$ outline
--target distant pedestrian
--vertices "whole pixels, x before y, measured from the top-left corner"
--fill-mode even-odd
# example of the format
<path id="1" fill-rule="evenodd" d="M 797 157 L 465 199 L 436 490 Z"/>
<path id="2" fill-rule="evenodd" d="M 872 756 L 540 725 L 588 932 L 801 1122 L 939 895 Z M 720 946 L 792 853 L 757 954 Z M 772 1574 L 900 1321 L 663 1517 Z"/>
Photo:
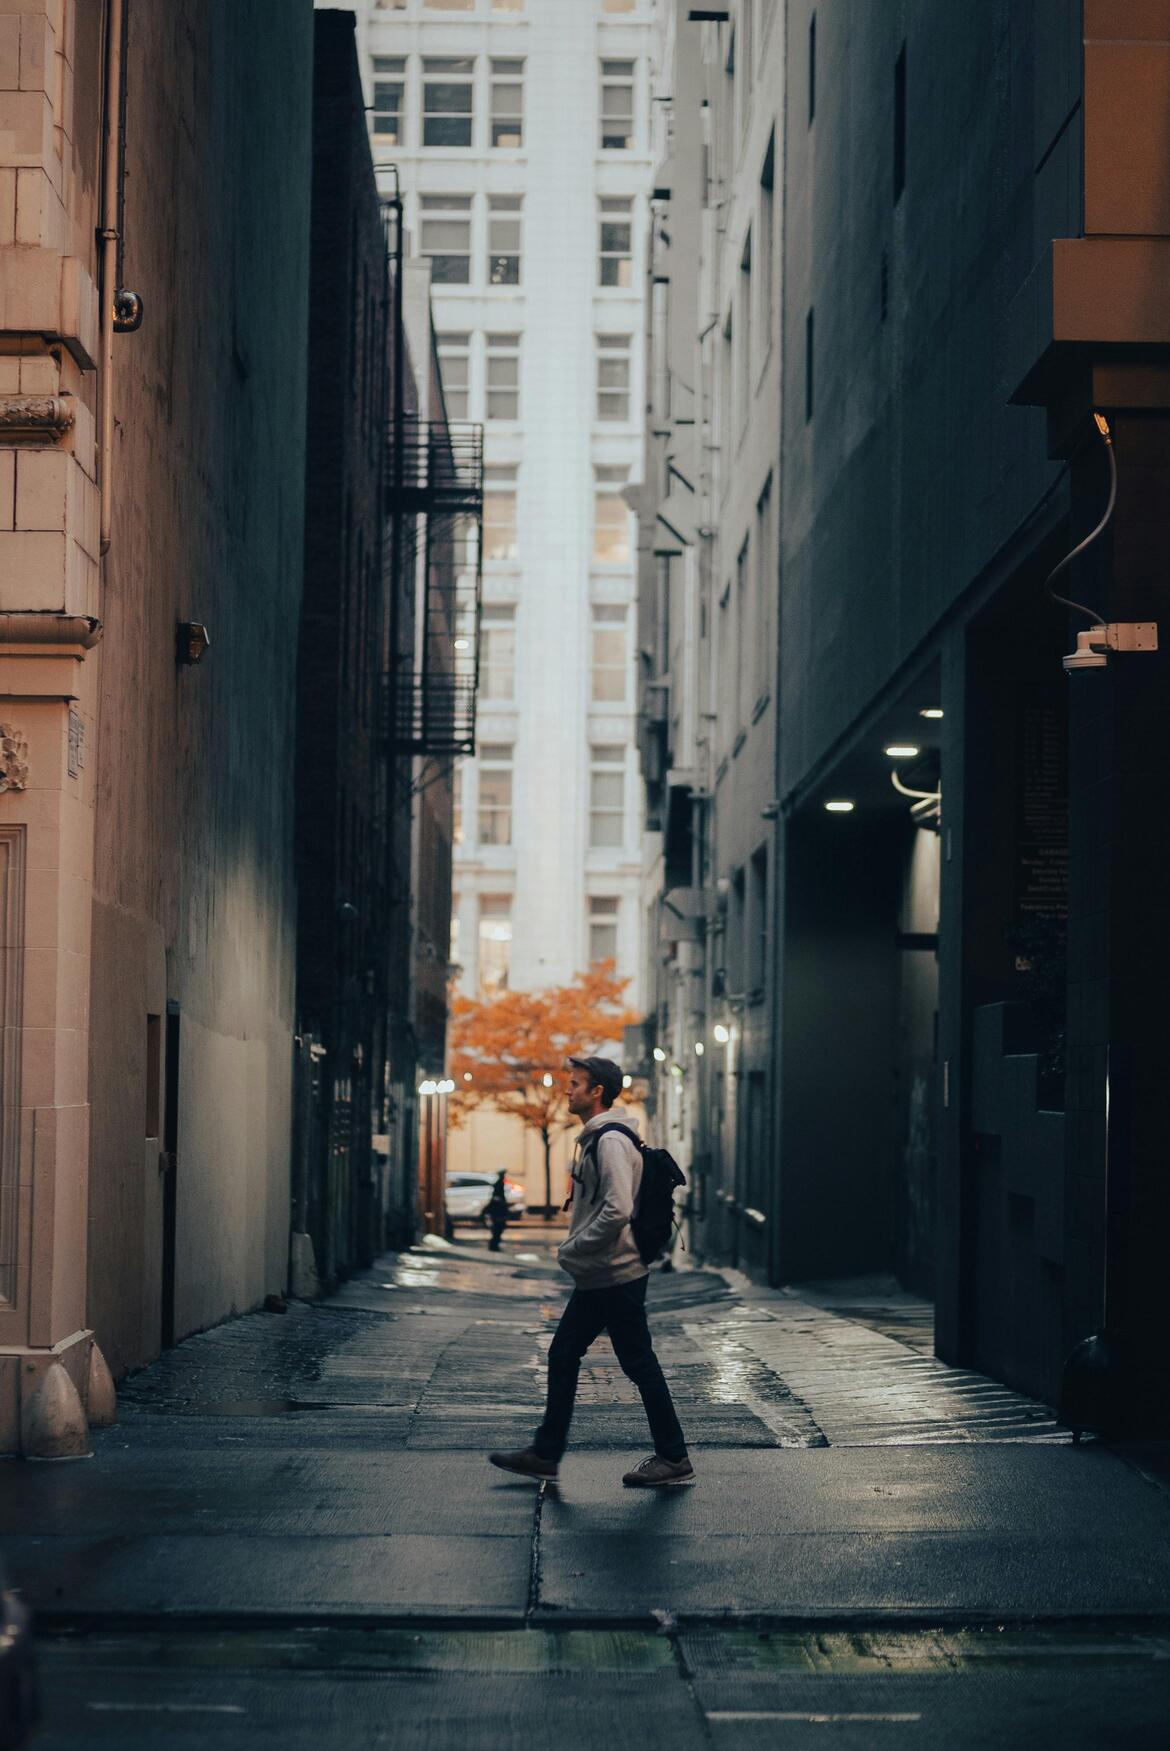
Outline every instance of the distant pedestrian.
<path id="1" fill-rule="evenodd" d="M 568 1437 L 581 1361 L 596 1337 L 607 1331 L 619 1363 L 640 1392 L 654 1443 L 654 1453 L 622 1478 L 630 1487 L 663 1487 L 693 1482 L 695 1475 L 667 1384 L 653 1349 L 645 1309 L 648 1273 L 631 1226 L 642 1174 L 642 1155 L 634 1141 L 613 1130 L 590 1142 L 607 1123 L 637 1130 L 636 1119 L 625 1109 L 613 1105 L 624 1083 L 620 1067 L 608 1059 L 592 1057 L 570 1059 L 568 1109 L 583 1125 L 574 1161 L 570 1232 L 558 1251 L 558 1261 L 576 1285 L 563 1313 L 549 1351 L 546 1411 L 530 1447 L 517 1452 L 492 1452 L 493 1466 L 536 1479 L 555 1480 Z"/>
<path id="2" fill-rule="evenodd" d="M 489 1244 L 489 1250 L 497 1252 L 501 1249 L 501 1239 L 506 1227 L 508 1216 L 508 1207 L 506 1193 L 505 1170 L 500 1168 L 486 1207 L 486 1214 L 491 1233 Z"/>

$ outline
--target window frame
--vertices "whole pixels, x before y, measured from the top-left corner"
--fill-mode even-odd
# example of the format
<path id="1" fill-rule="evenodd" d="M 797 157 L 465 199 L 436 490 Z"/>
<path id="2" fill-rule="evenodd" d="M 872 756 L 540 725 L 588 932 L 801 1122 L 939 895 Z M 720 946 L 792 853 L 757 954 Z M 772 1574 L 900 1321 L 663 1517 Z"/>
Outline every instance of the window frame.
<path id="1" fill-rule="evenodd" d="M 472 285 L 474 198 L 471 194 L 444 193 L 427 191 L 419 194 L 418 216 L 419 254 L 430 262 L 433 284 L 443 286 Z M 430 251 L 425 242 L 427 226 L 442 223 L 466 225 L 467 251 L 450 249 L 439 251 Z M 466 278 L 446 278 L 435 270 L 437 261 L 466 261 Z"/>
<path id="2" fill-rule="evenodd" d="M 439 360 L 446 411 L 450 419 L 467 420 L 470 416 L 471 394 L 471 367 L 473 334 L 469 331 L 444 331 L 436 333 L 436 348 Z M 461 384 L 450 382 L 447 373 L 448 362 L 453 363 L 464 362 L 466 366 L 465 381 Z"/>
<path id="3" fill-rule="evenodd" d="M 513 703 L 516 695 L 517 617 L 515 603 L 488 602 L 482 605 L 480 612 L 479 691 L 484 702 Z M 505 629 L 511 632 L 509 652 L 506 639 L 502 639 L 506 649 L 493 658 L 491 650 L 491 636 L 493 629 L 503 633 Z M 493 690 L 493 676 L 495 672 L 508 675 L 507 690 Z"/>
<path id="4" fill-rule="evenodd" d="M 629 705 L 632 675 L 629 632 L 630 616 L 628 604 L 596 602 L 590 605 L 590 637 L 589 700 L 591 706 L 620 709 Z M 616 658 L 599 655 L 599 640 L 611 640 L 616 636 L 620 643 L 620 655 Z M 606 691 L 607 679 L 615 676 L 620 680 L 620 692 Z"/>
<path id="5" fill-rule="evenodd" d="M 633 559 L 633 544 L 631 538 L 631 513 L 622 495 L 622 488 L 628 483 L 630 470 L 628 465 L 594 464 L 594 495 L 592 561 L 593 566 L 629 568 Z M 623 554 L 619 557 L 603 554 L 599 549 L 599 535 L 607 520 L 599 515 L 602 504 L 612 502 L 621 508 L 624 537 Z"/>
<path id="6" fill-rule="evenodd" d="M 515 748 L 513 743 L 483 744 L 477 752 L 477 777 L 476 844 L 481 849 L 509 849 L 513 844 L 513 831 L 515 800 Z M 490 784 L 485 787 L 485 778 L 490 781 L 494 778 L 501 782 L 501 795 L 490 796 Z"/>
<path id="7" fill-rule="evenodd" d="M 629 425 L 631 421 L 631 404 L 633 381 L 633 335 L 629 333 L 600 333 L 595 333 L 595 399 L 594 418 L 597 423 Z M 625 383 L 616 387 L 602 383 L 604 367 L 616 363 L 625 365 Z M 602 412 L 605 400 L 621 397 L 621 411 L 617 413 Z"/>
<path id="8" fill-rule="evenodd" d="M 637 57 L 601 56 L 598 65 L 598 149 L 603 152 L 636 151 L 638 138 L 637 117 Z M 606 92 L 629 92 L 629 117 L 619 114 L 612 118 L 607 114 Z M 628 132 L 619 141 L 616 136 L 616 125 L 628 123 Z M 607 139 L 607 122 L 611 137 Z"/>
<path id="9" fill-rule="evenodd" d="M 591 967 L 608 960 L 617 961 L 620 935 L 621 915 L 621 897 L 617 895 L 602 895 L 588 894 L 586 900 L 587 964 Z M 595 954 L 595 932 L 600 930 L 612 933 L 612 949 L 600 954 Z"/>
<path id="10" fill-rule="evenodd" d="M 491 57 L 489 64 L 488 147 L 492 151 L 522 151 L 525 143 L 525 87 L 526 59 L 522 56 Z M 513 86 L 519 90 L 519 107 L 515 110 L 497 107 L 497 94 Z M 512 122 L 518 135 L 516 139 L 500 140 L 496 138 L 497 129 L 505 127 Z"/>
<path id="11" fill-rule="evenodd" d="M 374 146 L 391 146 L 400 148 L 405 145 L 407 94 L 407 56 L 373 55 L 372 60 L 372 101 L 370 115 L 370 134 Z M 380 94 L 396 88 L 397 101 L 393 109 L 397 124 L 393 131 L 381 130 L 378 125 L 380 113 L 392 113 L 388 110 L 382 112 Z"/>
<path id="12" fill-rule="evenodd" d="M 522 333 L 497 331 L 485 334 L 485 420 L 494 423 L 516 423 L 520 417 L 521 395 L 521 361 Z M 492 383 L 493 368 L 510 360 L 515 360 L 515 383 L 500 382 Z M 512 397 L 512 411 L 503 413 L 493 411 L 493 397 Z"/>
<path id="13" fill-rule="evenodd" d="M 487 464 L 484 468 L 483 507 L 483 554 L 485 566 L 515 566 L 519 559 L 518 496 L 518 464 Z M 508 552 L 500 554 L 492 553 L 489 530 L 497 527 L 509 529 Z M 504 518 L 494 519 L 488 515 L 489 500 L 511 501 L 510 521 Z"/>
<path id="14" fill-rule="evenodd" d="M 475 141 L 475 112 L 476 56 L 425 55 L 421 59 L 420 143 L 423 148 L 446 151 L 467 151 L 473 149 Z M 467 91 L 468 109 L 431 107 L 430 92 L 445 86 L 454 91 Z M 466 123 L 467 139 L 433 139 L 428 137 L 429 124 L 444 121 Z"/>
<path id="15" fill-rule="evenodd" d="M 518 194 L 489 194 L 487 199 L 486 232 L 485 283 L 491 287 L 511 287 L 521 285 L 523 270 L 523 196 Z M 516 242 L 514 252 L 494 249 L 493 226 L 516 226 Z M 514 277 L 497 277 L 496 263 L 514 262 Z"/>
<path id="16" fill-rule="evenodd" d="M 597 288 L 604 291 L 628 292 L 633 289 L 635 273 L 634 201 L 632 196 L 606 196 L 598 196 L 597 271 Z M 625 249 L 606 248 L 606 228 L 614 229 L 620 225 L 627 233 Z M 617 275 L 611 280 L 606 278 L 606 265 L 609 261 L 617 264 Z M 628 273 L 623 281 L 621 263 L 626 263 Z"/>
<path id="17" fill-rule="evenodd" d="M 626 848 L 626 812 L 628 797 L 627 771 L 628 767 L 626 744 L 591 742 L 589 746 L 589 801 L 588 846 L 590 851 L 620 851 Z M 620 779 L 620 804 L 602 803 L 597 800 L 596 780 L 617 775 Z M 596 835 L 599 822 L 614 819 L 618 821 L 618 837 L 615 842 Z M 617 754 L 617 759 L 602 757 Z"/>

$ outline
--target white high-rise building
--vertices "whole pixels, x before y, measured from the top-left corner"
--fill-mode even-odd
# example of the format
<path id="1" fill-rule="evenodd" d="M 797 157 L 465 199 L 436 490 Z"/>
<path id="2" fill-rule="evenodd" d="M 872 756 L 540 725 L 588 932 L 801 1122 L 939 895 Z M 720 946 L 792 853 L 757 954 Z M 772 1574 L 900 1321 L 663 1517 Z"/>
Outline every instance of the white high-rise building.
<path id="1" fill-rule="evenodd" d="M 651 175 L 653 0 L 356 0 L 358 39 L 380 185 L 389 193 L 396 165 L 413 251 L 431 259 L 433 304 L 449 416 L 485 422 L 484 589 L 477 752 L 458 772 L 453 957 L 468 994 L 565 983 L 592 961 L 613 956 L 639 999 L 641 802 L 635 743 L 635 524 L 621 489 L 639 478 L 642 451 L 645 252 Z M 495 1165 L 503 1140 L 481 1141 L 474 1165 Z"/>

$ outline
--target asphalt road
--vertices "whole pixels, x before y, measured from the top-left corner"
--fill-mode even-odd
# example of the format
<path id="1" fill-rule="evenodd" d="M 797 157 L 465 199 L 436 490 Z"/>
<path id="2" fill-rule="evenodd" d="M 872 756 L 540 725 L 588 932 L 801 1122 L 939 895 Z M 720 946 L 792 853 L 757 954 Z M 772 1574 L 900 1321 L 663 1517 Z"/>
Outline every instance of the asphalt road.
<path id="1" fill-rule="evenodd" d="M 487 1468 L 486 1448 L 526 1441 L 539 1414 L 544 1353 L 564 1295 L 541 1236 L 523 1232 L 497 1257 L 466 1241 L 386 1261 L 325 1304 L 245 1317 L 191 1339 L 123 1386 L 119 1426 L 96 1437 L 94 1459 L 64 1466 L 0 1464 L 0 1538 L 11 1573 L 38 1614 L 47 1751 L 100 1747 L 489 1747 L 561 1740 L 584 1746 L 796 1745 L 1165 1746 L 1170 1740 L 1170 1502 L 1159 1456 L 1073 1446 L 1044 1407 L 933 1360 L 927 1309 L 879 1283 L 777 1296 L 697 1270 L 653 1277 L 652 1324 L 700 1474 L 697 1486 L 659 1496 L 622 1490 L 620 1474 L 647 1447 L 641 1407 L 604 1342 L 591 1352 L 560 1484 L 540 1489 Z"/>

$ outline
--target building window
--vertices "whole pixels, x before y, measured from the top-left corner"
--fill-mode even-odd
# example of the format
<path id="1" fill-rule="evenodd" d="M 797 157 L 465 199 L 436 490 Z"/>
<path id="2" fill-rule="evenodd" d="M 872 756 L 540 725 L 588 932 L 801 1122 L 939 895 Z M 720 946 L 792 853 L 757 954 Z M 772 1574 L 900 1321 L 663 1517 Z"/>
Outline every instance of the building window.
<path id="1" fill-rule="evenodd" d="M 464 12 L 473 11 L 475 6 L 475 0 L 423 0 L 424 8 L 428 10 Z"/>
<path id="2" fill-rule="evenodd" d="M 519 416 L 520 334 L 487 334 L 487 391 L 486 416 L 488 420 L 516 420 Z"/>
<path id="3" fill-rule="evenodd" d="M 373 56 L 374 72 L 372 126 L 373 137 L 379 144 L 402 145 L 402 120 L 405 73 L 405 57 Z"/>
<path id="4" fill-rule="evenodd" d="M 815 310 L 810 306 L 806 316 L 805 357 L 805 409 L 806 423 L 812 420 L 814 409 L 814 351 L 815 329 Z"/>
<path id="5" fill-rule="evenodd" d="M 524 59 L 493 59 L 491 63 L 491 147 L 504 149 L 517 149 L 523 146 L 523 93 Z"/>
<path id="6" fill-rule="evenodd" d="M 627 608 L 617 604 L 595 604 L 592 609 L 591 700 L 595 703 L 624 703 L 628 697 L 629 667 L 627 632 Z"/>
<path id="7" fill-rule="evenodd" d="M 600 962 L 616 960 L 618 947 L 618 919 L 620 902 L 617 896 L 589 896 L 588 901 L 588 957 L 591 965 Z"/>
<path id="8" fill-rule="evenodd" d="M 449 419 L 468 419 L 469 413 L 470 333 L 446 333 L 437 336 L 437 342 L 446 411 Z"/>
<path id="9" fill-rule="evenodd" d="M 483 523 L 484 561 L 500 563 L 514 562 L 518 557 L 517 514 L 517 466 L 488 465 L 484 470 Z"/>
<path id="10" fill-rule="evenodd" d="M 453 774 L 453 843 L 458 846 L 464 843 L 463 794 L 467 762 L 461 760 L 456 762 Z M 453 928 L 455 920 L 455 902 L 453 896 Z M 453 960 L 457 957 L 452 953 Z"/>
<path id="11" fill-rule="evenodd" d="M 488 284 L 495 286 L 517 286 L 521 279 L 521 219 L 522 197 L 518 195 L 494 195 L 489 197 L 488 210 Z"/>
<path id="12" fill-rule="evenodd" d="M 597 335 L 597 381 L 596 418 L 603 422 L 629 422 L 630 381 L 631 364 L 630 353 L 632 336 L 628 335 Z"/>
<path id="13" fill-rule="evenodd" d="M 423 62 L 423 145 L 429 147 L 463 148 L 472 145 L 474 57 L 426 57 Z"/>
<path id="14" fill-rule="evenodd" d="M 481 846 L 507 847 L 512 844 L 513 752 L 511 745 L 482 745 L 479 751 L 478 765 L 479 779 L 478 841 Z"/>
<path id="15" fill-rule="evenodd" d="M 809 21 L 808 36 L 808 124 L 811 126 L 815 118 L 816 96 L 816 16 L 814 12 Z"/>
<path id="16" fill-rule="evenodd" d="M 481 614 L 480 639 L 480 691 L 485 699 L 497 701 L 513 700 L 515 690 L 516 612 L 514 604 L 489 604 L 484 605 Z"/>
<path id="17" fill-rule="evenodd" d="M 591 849 L 620 849 L 624 843 L 625 783 L 626 750 L 620 745 L 595 745 L 590 748 L 590 797 L 589 842 Z"/>
<path id="18" fill-rule="evenodd" d="M 760 349 L 765 359 L 771 351 L 774 313 L 775 267 L 775 210 L 774 197 L 775 137 L 774 132 L 769 142 L 760 176 L 759 197 L 759 239 L 756 277 L 758 288 L 759 333 Z"/>
<path id="19" fill-rule="evenodd" d="M 897 205 L 905 186 L 906 168 L 906 46 L 904 42 L 896 59 L 894 75 L 894 112 L 893 201 Z"/>
<path id="20" fill-rule="evenodd" d="M 630 288 L 632 282 L 632 200 L 628 198 L 604 197 L 600 201 L 599 246 L 599 286 L 604 287 Z"/>
<path id="21" fill-rule="evenodd" d="M 634 62 L 630 60 L 603 59 L 601 63 L 600 110 L 600 147 L 605 150 L 626 150 L 634 147 Z"/>
<path id="22" fill-rule="evenodd" d="M 601 0 L 601 11 L 606 14 L 620 14 L 631 13 L 635 10 L 636 0 Z"/>
<path id="23" fill-rule="evenodd" d="M 630 530 L 630 513 L 620 491 L 628 479 L 628 467 L 596 465 L 594 470 L 595 480 L 593 557 L 594 563 L 606 565 L 628 565 L 631 555 Z"/>
<path id="24" fill-rule="evenodd" d="M 420 198 L 420 252 L 430 258 L 433 281 L 437 284 L 470 284 L 472 196 L 468 195 L 423 194 Z"/>
<path id="25" fill-rule="evenodd" d="M 478 938 L 479 984 L 481 995 L 491 995 L 508 989 L 512 941 L 511 898 L 505 895 L 481 895 L 479 901 Z"/>
<path id="26" fill-rule="evenodd" d="M 524 9 L 524 0 L 492 0 L 492 11 L 498 13 L 522 13 Z"/>

